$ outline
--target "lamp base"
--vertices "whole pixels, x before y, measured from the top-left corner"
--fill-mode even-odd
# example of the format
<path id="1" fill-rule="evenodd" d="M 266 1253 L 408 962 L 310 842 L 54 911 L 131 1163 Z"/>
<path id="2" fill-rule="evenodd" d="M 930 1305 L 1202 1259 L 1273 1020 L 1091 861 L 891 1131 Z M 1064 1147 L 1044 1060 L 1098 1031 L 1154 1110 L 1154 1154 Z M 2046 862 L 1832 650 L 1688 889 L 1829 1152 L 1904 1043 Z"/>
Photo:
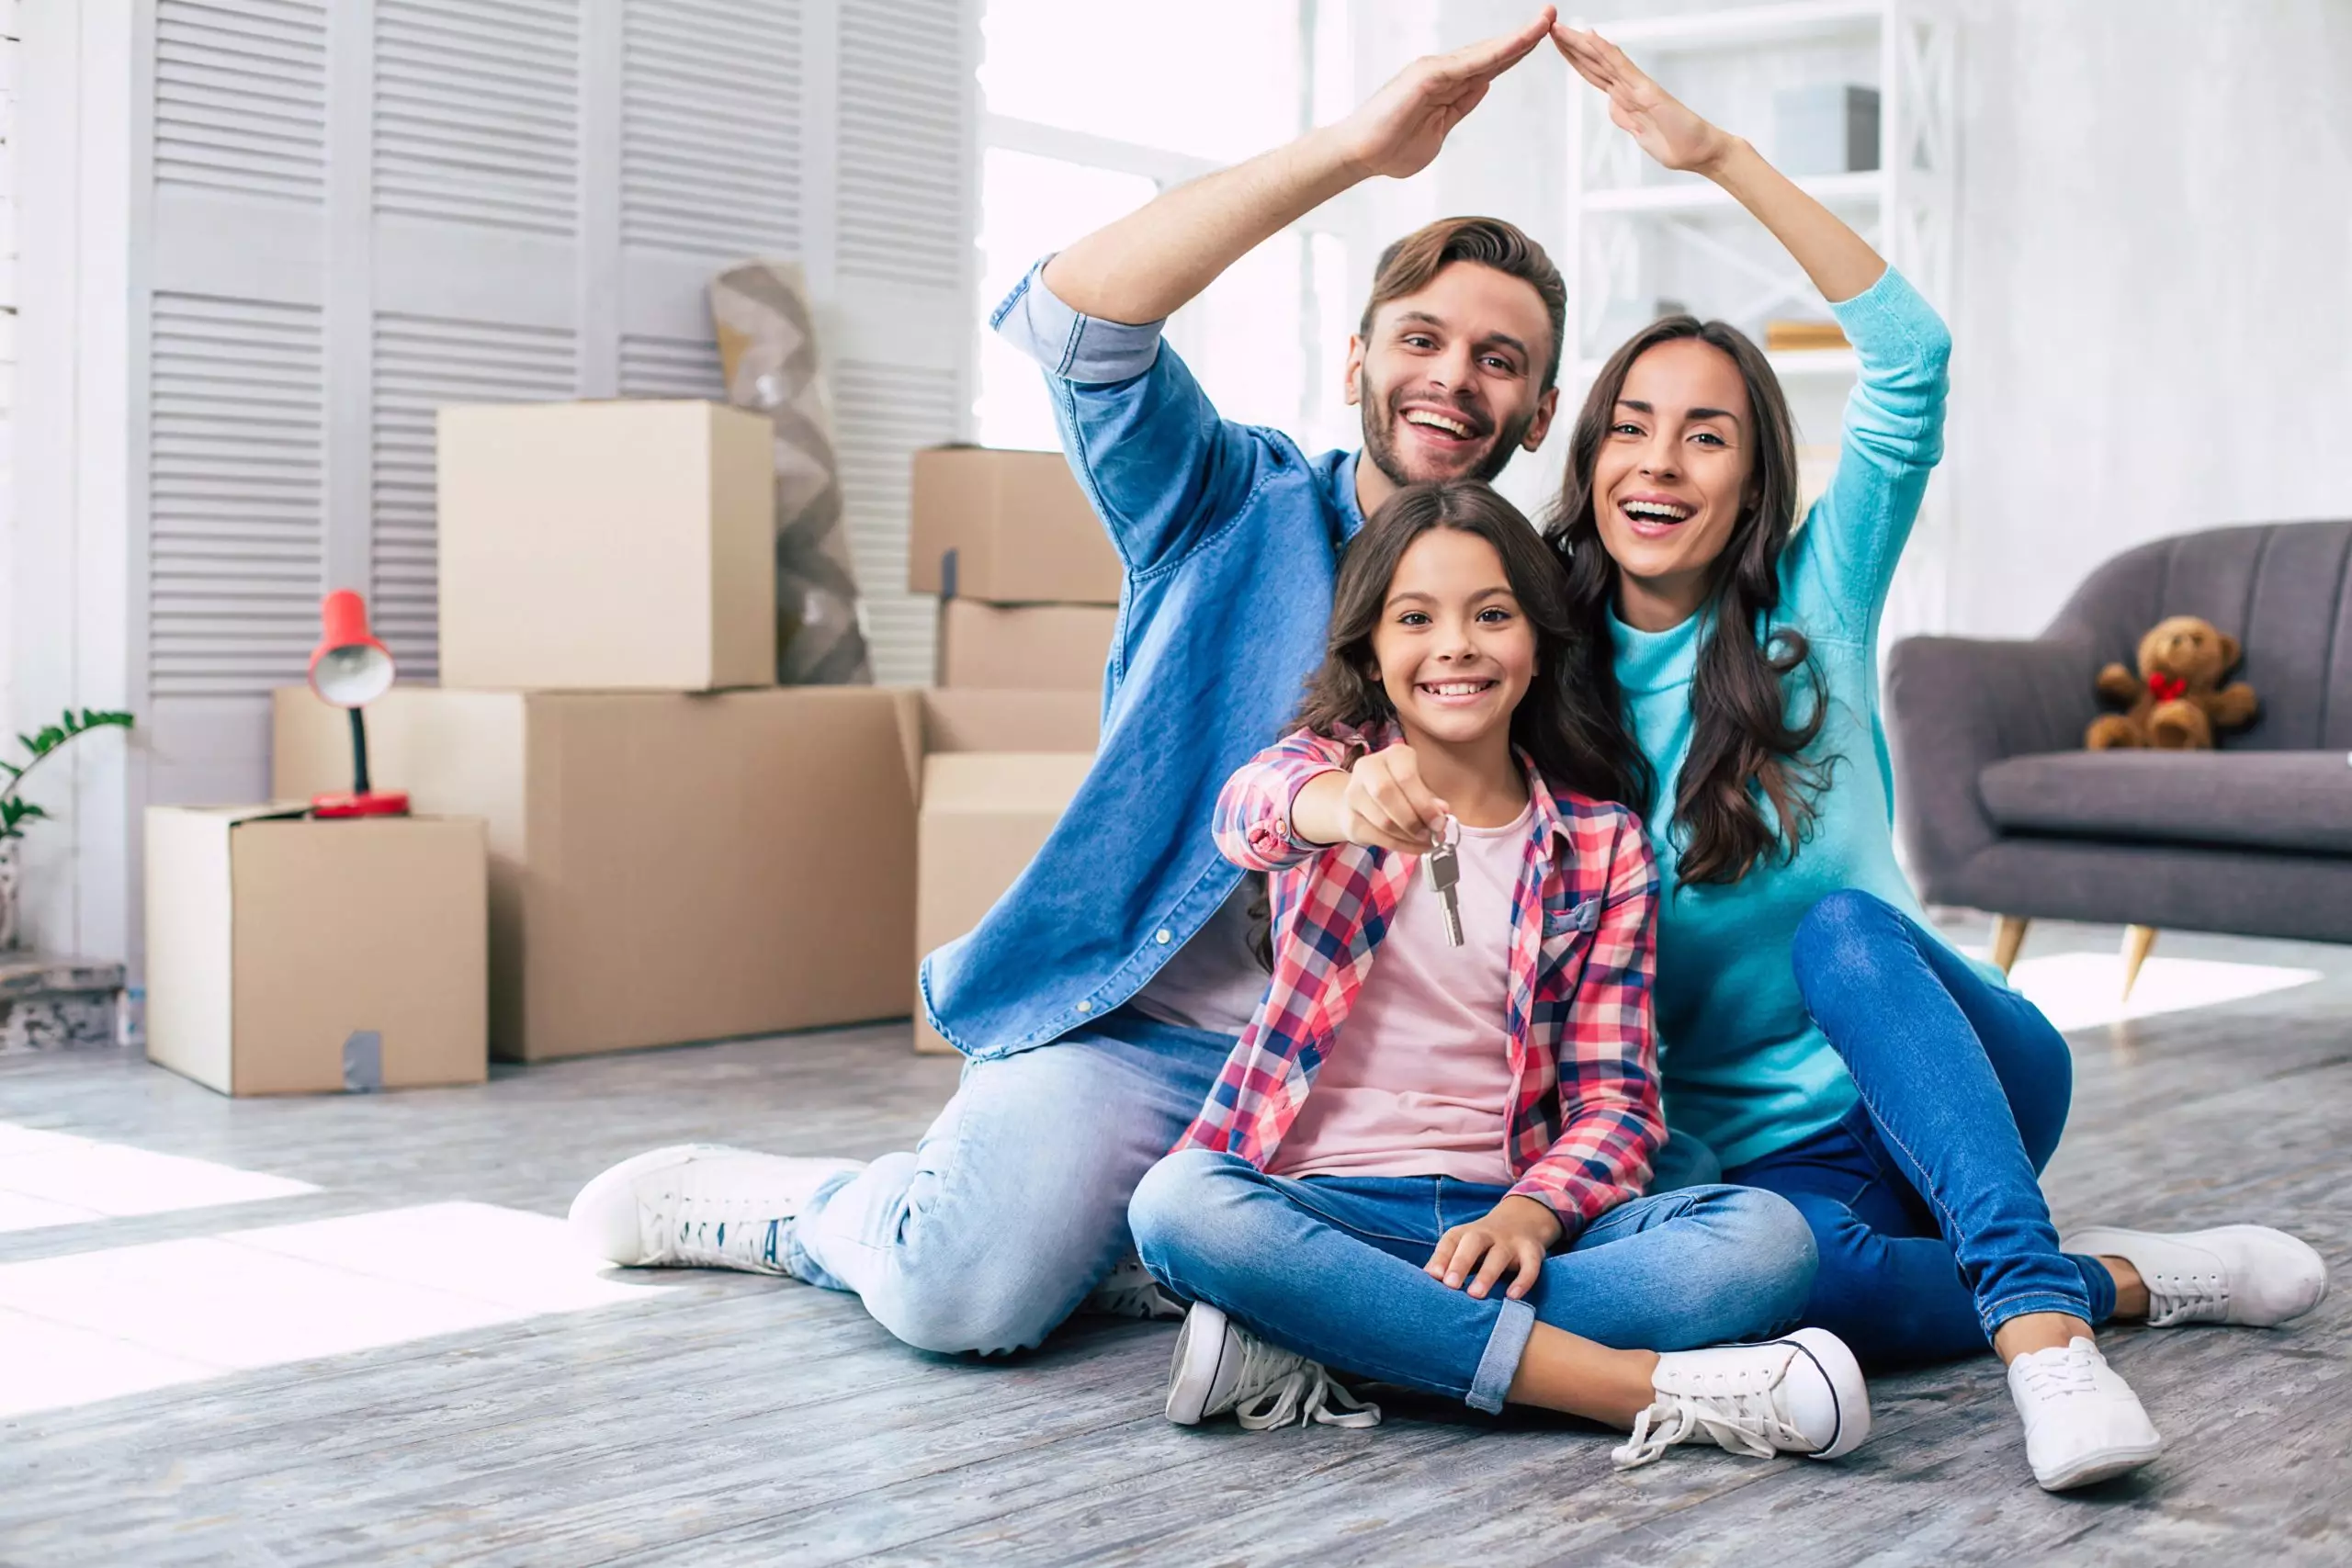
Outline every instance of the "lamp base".
<path id="1" fill-rule="evenodd" d="M 322 818 L 342 818 L 409 815 L 410 809 L 409 795 L 402 791 L 368 791 L 357 793 L 330 794 L 314 796 L 311 802 L 312 817 Z"/>

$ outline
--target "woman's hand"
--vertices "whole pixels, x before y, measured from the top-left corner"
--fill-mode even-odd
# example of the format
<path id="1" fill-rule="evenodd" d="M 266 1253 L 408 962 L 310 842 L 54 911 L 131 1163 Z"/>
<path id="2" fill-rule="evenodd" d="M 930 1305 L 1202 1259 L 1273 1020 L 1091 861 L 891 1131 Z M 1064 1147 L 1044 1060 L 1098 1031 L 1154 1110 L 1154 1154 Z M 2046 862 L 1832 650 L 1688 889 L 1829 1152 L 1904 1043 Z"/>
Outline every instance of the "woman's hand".
<path id="1" fill-rule="evenodd" d="M 1451 811 L 1445 801 L 1434 795 L 1421 779 L 1417 757 L 1409 745 L 1399 743 L 1363 756 L 1344 774 L 1335 772 L 1319 774 L 1299 789 L 1292 806 L 1292 828 L 1299 838 L 1319 844 L 1348 843 L 1412 854 L 1428 853 Z"/>
<path id="2" fill-rule="evenodd" d="M 1581 32 L 1562 23 L 1551 28 L 1555 43 L 1583 79 L 1608 96 L 1611 120 L 1633 137 L 1645 152 L 1668 169 L 1707 174 L 1724 160 L 1736 140 L 1681 104 L 1634 65 L 1622 51 L 1593 32 Z"/>
<path id="3" fill-rule="evenodd" d="M 1517 1270 L 1505 1294 L 1513 1301 L 1523 1297 L 1538 1280 L 1549 1248 L 1565 1234 L 1560 1221 L 1551 1209 L 1532 1198 L 1507 1195 L 1485 1217 L 1445 1232 L 1423 1270 L 1452 1288 L 1462 1288 L 1467 1278 L 1469 1296 L 1484 1300 L 1497 1281 Z"/>
<path id="4" fill-rule="evenodd" d="M 1331 128 L 1346 150 L 1350 164 L 1363 174 L 1404 178 L 1419 172 L 1433 160 L 1451 130 L 1478 105 L 1495 78 L 1527 56 L 1555 27 L 1555 10 L 1546 5 L 1531 23 L 1515 32 L 1414 62 L 1347 118 Z"/>

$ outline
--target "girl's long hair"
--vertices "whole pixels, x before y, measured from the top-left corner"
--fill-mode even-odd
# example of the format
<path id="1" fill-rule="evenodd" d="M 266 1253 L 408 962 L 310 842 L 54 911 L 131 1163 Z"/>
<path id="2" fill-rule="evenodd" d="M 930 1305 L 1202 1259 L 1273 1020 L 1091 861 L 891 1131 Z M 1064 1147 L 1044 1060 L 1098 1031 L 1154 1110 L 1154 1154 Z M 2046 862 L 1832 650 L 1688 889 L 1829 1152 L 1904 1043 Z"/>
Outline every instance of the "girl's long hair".
<path id="1" fill-rule="evenodd" d="M 1532 759 L 1547 785 L 1629 805 L 1645 784 L 1642 759 L 1612 703 L 1601 699 L 1580 676 L 1585 660 L 1574 645 L 1588 636 L 1574 615 L 1566 575 L 1532 524 L 1508 500 L 1480 481 L 1455 480 L 1402 486 L 1380 506 L 1350 545 L 1337 578 L 1324 660 L 1307 681 L 1304 700 L 1291 727 L 1334 738 L 1342 727 L 1358 729 L 1395 718 L 1395 710 L 1375 671 L 1373 635 L 1383 620 L 1392 581 L 1404 554 L 1421 535 L 1443 527 L 1472 535 L 1494 547 L 1520 610 L 1536 634 L 1534 678 L 1509 721 L 1511 742 Z"/>
<path id="2" fill-rule="evenodd" d="M 1591 661 L 1577 642 L 1589 634 L 1577 625 L 1561 566 L 1530 521 L 1510 502 L 1479 481 L 1455 480 L 1400 487 L 1376 510 L 1349 546 L 1338 575 L 1324 660 L 1308 680 L 1300 708 L 1290 726 L 1330 738 L 1395 719 L 1395 710 L 1374 671 L 1373 634 L 1382 621 L 1396 566 L 1416 538 L 1437 528 L 1451 528 L 1486 540 L 1498 553 L 1510 589 L 1536 636 L 1534 676 L 1510 720 L 1510 741 L 1532 760 L 1547 787 L 1631 805 L 1648 788 L 1648 769 L 1617 713 L 1613 689 L 1597 693 L 1583 673 Z M 1251 908 L 1252 948 L 1270 969 L 1269 900 L 1262 885 Z"/>
<path id="3" fill-rule="evenodd" d="M 1709 568 L 1699 658 L 1690 691 L 1693 737 L 1672 806 L 1671 831 L 1680 848 L 1679 884 L 1736 883 L 1768 854 L 1792 855 L 1813 822 L 1816 800 L 1838 760 L 1804 757 L 1826 719 L 1819 674 L 1803 633 L 1784 626 L 1761 637 L 1760 629 L 1780 601 L 1779 562 L 1795 525 L 1798 477 L 1792 422 L 1781 389 L 1765 356 L 1747 336 L 1726 323 L 1676 314 L 1653 322 L 1612 354 L 1589 389 L 1572 435 L 1562 496 L 1545 535 L 1564 562 L 1575 635 L 1567 645 L 1576 665 L 1566 677 L 1614 714 L 1623 701 L 1608 628 L 1619 572 L 1599 535 L 1593 475 L 1630 367 L 1643 353 L 1664 343 L 1695 338 L 1728 355 L 1745 382 L 1753 413 L 1753 468 L 1746 503 L 1723 550 Z M 1802 668 L 1811 693 L 1810 712 L 1792 723 L 1784 682 Z M 1646 816 L 1657 782 L 1645 758 L 1639 792 L 1623 799 Z"/>

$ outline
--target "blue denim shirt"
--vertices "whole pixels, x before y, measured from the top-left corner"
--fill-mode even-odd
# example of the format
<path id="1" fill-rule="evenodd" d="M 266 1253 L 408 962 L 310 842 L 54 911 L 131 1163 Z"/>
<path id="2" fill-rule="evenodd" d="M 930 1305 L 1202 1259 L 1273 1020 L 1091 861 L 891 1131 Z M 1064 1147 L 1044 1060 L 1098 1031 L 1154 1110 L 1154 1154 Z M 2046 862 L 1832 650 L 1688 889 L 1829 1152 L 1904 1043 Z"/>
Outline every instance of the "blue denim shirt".
<path id="1" fill-rule="evenodd" d="M 995 311 L 991 325 L 1045 367 L 1067 457 L 1125 569 L 1104 684 L 1101 743 L 1096 762 L 1037 857 L 972 931 L 925 958 L 920 986 L 932 1026 L 969 1057 L 989 1059 L 1044 1044 L 1111 1011 L 1135 994 L 1221 905 L 1242 874 L 1220 854 L 1210 833 L 1216 799 L 1229 774 L 1279 736 L 1322 655 L 1340 553 L 1363 523 L 1354 492 L 1355 454 L 1332 452 L 1309 461 L 1285 434 L 1222 420 L 1155 323 L 1131 326 L 1084 317 L 1043 285 L 1038 264 Z"/>

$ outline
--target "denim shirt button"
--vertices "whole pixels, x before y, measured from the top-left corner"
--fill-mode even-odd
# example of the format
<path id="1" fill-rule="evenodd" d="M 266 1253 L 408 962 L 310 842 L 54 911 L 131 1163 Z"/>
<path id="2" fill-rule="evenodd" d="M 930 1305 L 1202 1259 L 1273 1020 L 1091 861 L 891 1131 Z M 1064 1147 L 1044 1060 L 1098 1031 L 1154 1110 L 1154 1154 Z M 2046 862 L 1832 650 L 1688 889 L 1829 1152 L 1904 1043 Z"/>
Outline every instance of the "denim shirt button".
<path id="1" fill-rule="evenodd" d="M 1092 1006 L 1091 1000 L 1082 999 L 1076 1004 L 1076 1010 L 1081 1013 L 1091 1012 Z"/>
<path id="2" fill-rule="evenodd" d="M 1169 944 L 1172 940 L 1171 933 L 1168 929 L 1162 928 L 1156 932 L 1156 940 L 1159 944 L 1165 945 Z"/>

